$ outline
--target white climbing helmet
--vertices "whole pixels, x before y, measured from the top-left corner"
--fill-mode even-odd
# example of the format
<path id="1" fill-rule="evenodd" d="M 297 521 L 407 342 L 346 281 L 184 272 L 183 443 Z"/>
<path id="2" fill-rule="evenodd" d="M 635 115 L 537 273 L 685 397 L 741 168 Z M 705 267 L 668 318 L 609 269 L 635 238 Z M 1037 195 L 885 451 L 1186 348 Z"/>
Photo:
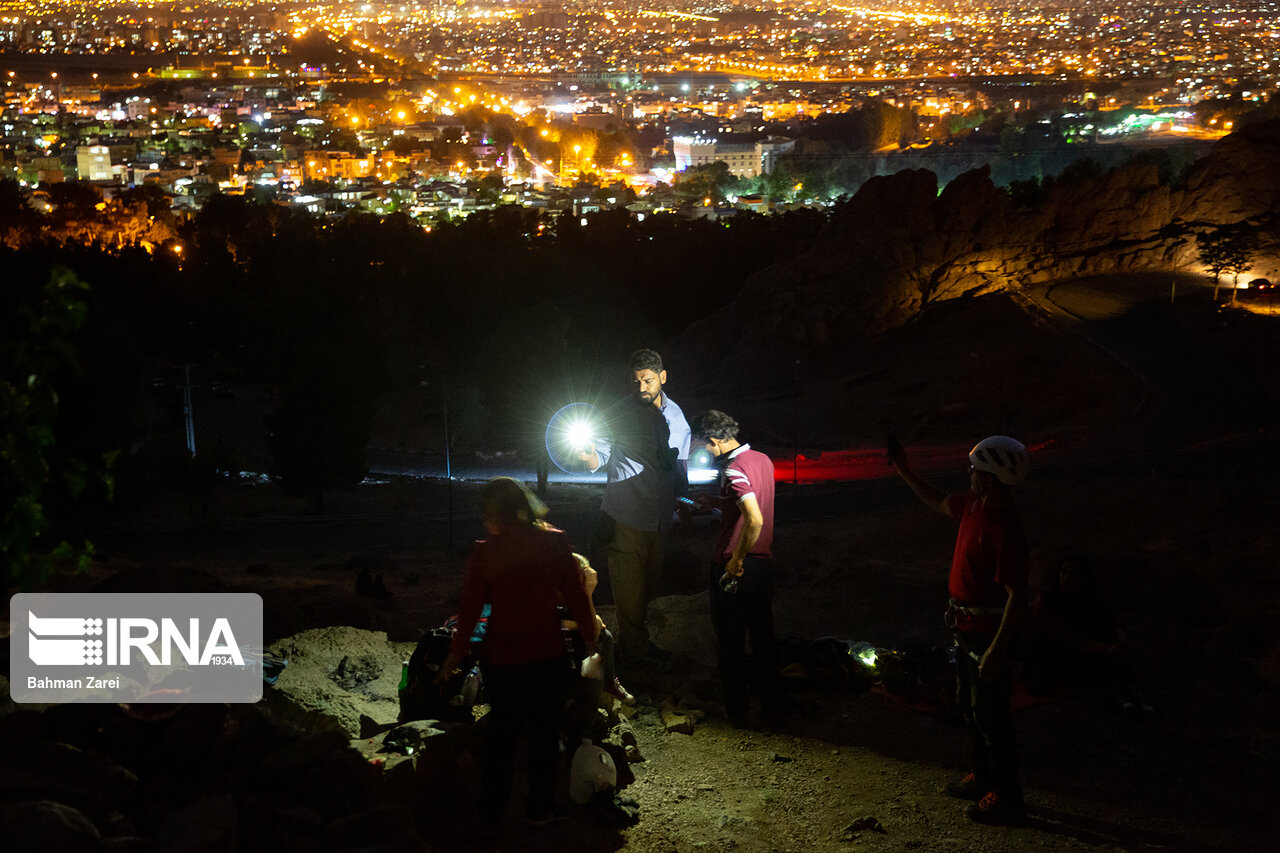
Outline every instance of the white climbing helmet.
<path id="1" fill-rule="evenodd" d="M 1006 486 L 1016 486 L 1024 480 L 1029 466 L 1028 456 L 1025 446 L 1020 442 L 1008 436 L 991 436 L 979 442 L 970 452 L 969 460 L 975 470 L 991 473 Z"/>

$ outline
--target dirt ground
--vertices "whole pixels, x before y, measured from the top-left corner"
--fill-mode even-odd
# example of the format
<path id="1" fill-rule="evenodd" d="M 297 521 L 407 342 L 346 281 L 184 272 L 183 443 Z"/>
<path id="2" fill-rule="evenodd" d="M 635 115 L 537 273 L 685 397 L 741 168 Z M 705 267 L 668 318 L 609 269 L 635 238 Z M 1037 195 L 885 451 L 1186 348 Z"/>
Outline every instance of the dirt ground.
<path id="1" fill-rule="evenodd" d="M 1025 707 L 1016 713 L 1031 823 L 1021 829 L 975 827 L 937 787 L 966 769 L 968 742 L 963 729 L 945 716 L 917 712 L 882 694 L 798 681 L 790 683 L 791 718 L 776 731 L 740 731 L 729 727 L 716 700 L 713 648 L 701 567 L 715 531 L 707 527 L 673 538 L 667 577 L 651 618 L 655 640 L 678 654 L 669 674 L 635 674 L 628 685 L 641 699 L 632 723 L 645 761 L 632 765 L 637 780 L 625 793 L 641 804 L 639 824 L 619 831 L 585 816 L 532 833 L 519 822 L 519 789 L 494 850 L 740 850 L 762 851 L 1080 849 L 1262 850 L 1270 848 L 1278 820 L 1260 804 L 1277 801 L 1280 736 L 1276 722 L 1280 653 L 1274 557 L 1280 533 L 1257 520 L 1275 516 L 1275 464 L 1246 448 L 1190 457 L 1174 469 L 1131 464 L 1121 471 L 1055 465 L 1039 471 L 1021 496 L 1037 574 L 1067 550 L 1081 549 L 1100 558 L 1115 602 L 1129 627 L 1133 657 L 1157 716 L 1131 718 L 1080 695 Z M 806 503 L 806 517 L 779 524 L 775 613 L 779 637 L 862 639 L 882 648 L 927 649 L 947 644 L 939 616 L 953 531 L 949 520 L 914 506 L 896 481 L 878 481 L 839 489 L 860 491 L 873 511 L 847 511 L 802 486 L 781 500 Z M 264 594 L 272 637 L 315 625 L 344 624 L 386 631 L 391 640 L 409 640 L 455 611 L 461 556 L 337 551 L 324 560 L 267 554 L 260 561 L 193 559 L 163 570 Z M 666 694 L 709 712 L 691 735 L 666 733 L 654 703 Z M 351 589 L 360 566 L 380 572 L 395 596 L 385 602 L 356 598 Z M 446 849 L 472 849 L 467 822 L 426 826 L 423 835 Z M 134 563 L 107 580 L 108 588 L 155 584 L 154 567 Z M 373 500 L 407 501 L 422 484 L 399 482 Z M 572 489 L 551 498 L 565 518 L 587 493 Z"/>
<path id="2" fill-rule="evenodd" d="M 1013 850 L 1141 850 L 1238 851 L 1275 849 L 1280 795 L 1280 582 L 1274 570 L 1280 537 L 1274 440 L 1257 433 L 1185 452 L 1086 460 L 1085 455 L 1045 457 L 1018 497 L 1033 550 L 1033 585 L 1062 554 L 1081 550 L 1099 561 L 1113 602 L 1128 627 L 1133 660 L 1156 716 L 1126 716 L 1084 695 L 1066 695 L 1015 712 L 1029 815 L 1026 828 L 976 827 L 937 787 L 967 770 L 968 735 L 947 716 L 913 710 L 891 697 L 829 683 L 789 682 L 790 718 L 776 731 L 731 729 L 717 704 L 713 648 L 702 569 L 716 531 L 706 526 L 672 537 L 664 586 L 650 618 L 656 643 L 677 652 L 671 672 L 635 674 L 627 683 L 640 700 L 632 723 L 645 761 L 631 765 L 637 780 L 623 793 L 640 803 L 640 822 L 628 828 L 603 827 L 584 814 L 537 831 L 519 822 L 520 781 L 502 833 L 480 845 L 462 814 L 418 827 L 435 849 L 692 851 Z M 263 594 L 271 640 L 325 624 L 385 631 L 394 642 L 411 640 L 455 611 L 464 547 L 442 548 L 440 484 L 396 479 L 337 497 L 326 518 L 270 518 L 268 487 L 220 486 L 206 521 L 193 525 L 178 502 L 98 533 L 104 561 L 68 585 L 123 591 L 204 582 Z M 775 614 L 778 637 L 851 639 L 886 649 L 938 650 L 948 644 L 941 614 L 954 527 L 916 504 L 904 485 L 887 478 L 843 485 L 780 487 Z M 561 487 L 551 492 L 552 519 L 586 542 L 599 493 L 588 487 Z M 654 703 L 663 694 L 707 710 L 693 734 L 667 734 Z M 383 602 L 354 596 L 354 578 L 362 567 L 382 576 L 395 596 Z M 460 516 L 453 528 L 458 544 L 480 533 L 473 518 Z M 959 474 L 938 474 L 941 486 L 960 487 Z M 458 486 L 457 505 L 467 505 L 472 487 Z M 599 597 L 608 620 L 607 573 Z"/>

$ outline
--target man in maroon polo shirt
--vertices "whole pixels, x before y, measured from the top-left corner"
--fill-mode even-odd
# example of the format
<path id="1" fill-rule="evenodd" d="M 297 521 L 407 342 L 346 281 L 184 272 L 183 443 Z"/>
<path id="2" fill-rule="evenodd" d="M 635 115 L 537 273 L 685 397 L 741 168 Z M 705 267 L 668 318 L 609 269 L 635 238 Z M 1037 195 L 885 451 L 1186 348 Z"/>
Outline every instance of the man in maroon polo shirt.
<path id="1" fill-rule="evenodd" d="M 992 436 L 978 443 L 970 453 L 970 491 L 952 496 L 924 480 L 910 469 L 904 448 L 891 438 L 886 458 L 924 504 L 960 522 L 950 570 L 948 620 L 957 641 L 957 704 L 973 734 L 973 771 L 942 789 L 949 795 L 977 801 L 966 809 L 967 816 L 978 823 L 1019 824 L 1026 818 L 1018 776 L 1017 749 L 1009 703 L 1011 688 L 1009 653 L 1027 606 L 1028 545 L 1012 499 L 1012 488 L 1024 480 L 1029 465 L 1025 446 L 1008 436 Z"/>
<path id="2" fill-rule="evenodd" d="M 709 578 L 710 611 L 718 642 L 718 655 L 726 712 L 735 725 L 746 726 L 752 686 L 769 721 L 777 722 L 784 709 L 778 683 L 772 613 L 772 549 L 775 487 L 774 467 L 768 456 L 738 441 L 738 422 L 723 412 L 712 409 L 694 418 L 692 431 L 722 466 L 720 493 L 715 497 L 700 495 L 699 504 L 720 508 L 722 515 L 721 535 L 712 556 Z M 754 673 L 748 670 L 745 645 L 749 639 Z"/>

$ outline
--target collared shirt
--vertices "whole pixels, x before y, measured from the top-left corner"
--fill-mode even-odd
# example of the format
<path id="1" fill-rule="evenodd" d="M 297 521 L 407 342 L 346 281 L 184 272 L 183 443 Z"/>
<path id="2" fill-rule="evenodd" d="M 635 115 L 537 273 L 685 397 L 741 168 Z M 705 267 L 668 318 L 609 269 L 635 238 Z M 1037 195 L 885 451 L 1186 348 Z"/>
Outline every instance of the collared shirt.
<path id="1" fill-rule="evenodd" d="M 677 451 L 677 460 L 685 465 L 686 472 L 691 448 L 691 428 L 686 419 L 681 408 L 663 392 L 660 409 L 668 425 L 669 431 L 669 446 Z"/>
<path id="2" fill-rule="evenodd" d="M 731 557 L 742 531 L 744 520 L 739 504 L 748 497 L 754 497 L 761 513 L 763 524 L 759 537 L 749 550 L 749 554 L 764 557 L 770 557 L 774 523 L 774 503 L 775 487 L 774 466 L 767 455 L 751 449 L 749 444 L 742 444 L 728 454 L 721 479 L 720 495 L 733 501 L 722 510 L 721 534 L 715 553 L 720 560 Z"/>
<path id="3" fill-rule="evenodd" d="M 620 402 L 614 442 L 597 441 L 597 452 L 607 475 L 607 484 L 602 509 L 616 521 L 635 529 L 650 531 L 670 529 L 677 484 L 687 483 L 687 466 L 691 442 L 691 430 L 680 407 L 663 392 L 661 405 L 656 407 L 631 395 Z"/>

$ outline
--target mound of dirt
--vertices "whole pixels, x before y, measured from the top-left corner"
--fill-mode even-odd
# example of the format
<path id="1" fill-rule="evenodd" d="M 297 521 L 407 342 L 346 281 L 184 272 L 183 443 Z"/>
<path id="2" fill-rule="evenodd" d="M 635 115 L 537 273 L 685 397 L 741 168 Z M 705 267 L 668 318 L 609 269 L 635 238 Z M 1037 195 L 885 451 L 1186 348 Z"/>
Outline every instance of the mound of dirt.
<path id="1" fill-rule="evenodd" d="M 399 713 L 398 688 L 402 662 L 412 654 L 414 643 L 391 643 L 385 633 L 362 630 L 346 626 L 332 626 L 308 630 L 272 644 L 269 651 L 289 662 L 273 687 L 265 691 L 264 699 L 272 714 L 302 731 L 340 730 L 352 738 L 361 737 L 361 718 L 365 717 L 380 725 L 394 723 Z"/>

